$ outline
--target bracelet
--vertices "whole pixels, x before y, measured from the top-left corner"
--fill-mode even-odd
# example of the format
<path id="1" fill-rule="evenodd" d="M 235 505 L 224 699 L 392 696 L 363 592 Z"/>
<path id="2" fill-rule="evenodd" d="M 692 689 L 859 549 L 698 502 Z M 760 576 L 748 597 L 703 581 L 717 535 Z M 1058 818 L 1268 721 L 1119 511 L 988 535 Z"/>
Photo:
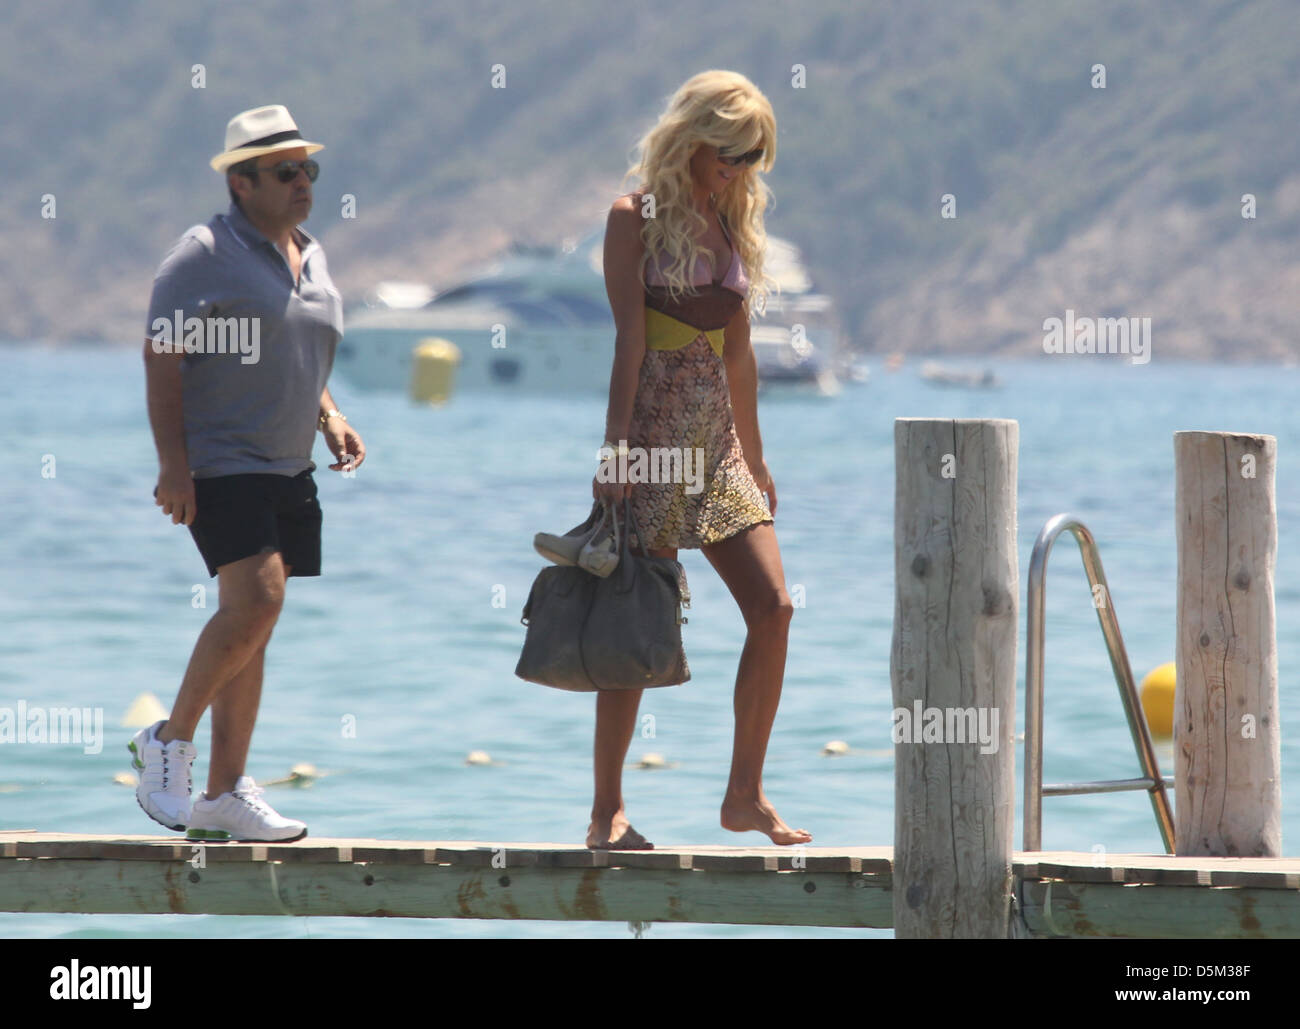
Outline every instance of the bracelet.
<path id="1" fill-rule="evenodd" d="M 347 422 L 347 418 L 342 412 L 337 409 L 332 409 L 320 415 L 318 419 L 318 427 L 323 429 L 328 420 L 336 417 Z"/>
<path id="2" fill-rule="evenodd" d="M 601 446 L 597 455 L 599 460 L 607 460 L 615 456 L 625 458 L 628 456 L 628 447 L 626 441 L 622 441 L 617 445 L 610 441 L 606 440 Z"/>

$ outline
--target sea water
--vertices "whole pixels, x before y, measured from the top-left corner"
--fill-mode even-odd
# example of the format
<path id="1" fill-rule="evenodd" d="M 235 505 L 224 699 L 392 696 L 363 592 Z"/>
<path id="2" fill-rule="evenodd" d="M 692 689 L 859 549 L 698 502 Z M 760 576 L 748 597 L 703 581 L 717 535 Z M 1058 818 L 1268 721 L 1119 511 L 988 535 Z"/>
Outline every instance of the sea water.
<path id="1" fill-rule="evenodd" d="M 593 698 L 526 684 L 512 675 L 524 634 L 518 616 L 541 561 L 530 545 L 535 531 L 562 532 L 584 519 L 605 418 L 603 398 L 462 394 L 442 408 L 416 407 L 400 394 L 359 393 L 337 376 L 331 391 L 367 443 L 367 461 L 352 479 L 330 471 L 323 443 L 316 446 L 324 528 L 322 577 L 293 580 L 268 653 L 265 690 L 247 772 L 264 783 L 307 761 L 322 773 L 309 788 L 268 787 L 268 801 L 309 825 L 311 836 L 580 843 L 590 810 Z M 896 417 L 1012 417 L 1020 423 L 1019 484 L 1020 616 L 1016 734 L 1023 730 L 1024 591 L 1033 539 L 1049 516 L 1071 510 L 1095 533 L 1136 677 L 1176 656 L 1173 432 L 1182 428 L 1267 433 L 1278 437 L 1276 594 L 1283 750 L 1283 851 L 1300 853 L 1300 812 L 1288 788 L 1300 771 L 1300 712 L 1294 700 L 1300 572 L 1300 372 L 1272 367 L 1210 367 L 1081 355 L 996 364 L 998 390 L 941 390 L 922 381 L 913 364 L 847 386 L 836 398 L 764 391 L 759 408 L 765 454 L 779 494 L 776 524 L 788 587 L 799 588 L 782 700 L 768 753 L 764 788 L 784 818 L 830 848 L 893 843 L 893 776 L 889 666 L 893 611 L 893 422 Z M 145 409 L 143 365 L 137 348 L 6 345 L 0 352 L 6 471 L 1 489 L 0 706 L 102 708 L 104 745 L 0 744 L 0 829 L 133 834 L 160 833 L 113 776 L 129 769 L 122 713 L 145 690 L 171 702 L 198 632 L 216 607 L 216 592 L 189 537 L 152 504 L 157 465 Z M 632 823 L 659 845 L 759 845 L 762 837 L 724 832 L 717 821 L 730 758 L 733 684 L 745 629 L 733 600 L 699 551 L 682 552 L 694 599 L 684 637 L 694 679 L 687 686 L 646 691 L 628 765 L 657 752 L 669 767 L 625 771 L 625 796 Z M 1047 593 L 1045 778 L 1048 783 L 1140 775 L 1076 547 L 1067 536 L 1054 548 Z M 629 936 L 625 923 L 0 913 L 0 936 L 80 937 Z M 1058 850 L 1159 853 L 1161 844 L 1147 797 L 1135 793 L 1045 800 L 1043 846 Z M 655 923 L 650 937 L 888 937 L 887 931 Z M 206 720 L 197 734 L 196 788 L 203 788 L 209 742 Z M 823 757 L 823 744 L 847 740 L 849 754 Z M 469 750 L 488 751 L 492 765 L 466 765 Z M 1161 745 L 1162 771 L 1173 775 L 1171 748 Z"/>

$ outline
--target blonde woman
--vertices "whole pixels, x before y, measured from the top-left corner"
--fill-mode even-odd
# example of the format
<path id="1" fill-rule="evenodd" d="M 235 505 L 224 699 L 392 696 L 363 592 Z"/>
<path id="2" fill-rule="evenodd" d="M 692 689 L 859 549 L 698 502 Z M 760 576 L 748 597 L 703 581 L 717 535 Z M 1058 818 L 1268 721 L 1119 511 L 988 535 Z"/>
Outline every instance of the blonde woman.
<path id="1" fill-rule="evenodd" d="M 776 123 L 769 102 L 747 77 L 717 69 L 694 76 L 673 95 L 657 124 L 642 138 L 630 176 L 640 180 L 640 189 L 615 201 L 607 220 L 603 272 L 617 330 L 603 451 L 617 463 L 619 446 L 680 448 L 685 462 L 701 456 L 704 474 L 682 482 L 618 482 L 614 464 L 601 467 L 592 484 L 596 499 L 619 500 L 629 495 L 649 555 L 676 558 L 679 548 L 700 548 L 739 604 L 748 628 L 734 693 L 735 732 L 729 782 L 721 807 L 721 825 L 730 831 L 762 831 L 777 845 L 807 843 L 812 834 L 789 828 L 766 798 L 761 779 L 767 743 L 780 699 L 791 613 L 773 521 L 777 494 L 762 454 L 756 403 L 757 374 L 749 333 L 749 312 L 763 304 L 766 188 L 758 173 L 773 167 Z M 594 756 L 595 792 L 587 845 L 594 849 L 650 849 L 653 845 L 631 827 L 624 810 L 620 779 L 642 690 L 598 693 Z"/>

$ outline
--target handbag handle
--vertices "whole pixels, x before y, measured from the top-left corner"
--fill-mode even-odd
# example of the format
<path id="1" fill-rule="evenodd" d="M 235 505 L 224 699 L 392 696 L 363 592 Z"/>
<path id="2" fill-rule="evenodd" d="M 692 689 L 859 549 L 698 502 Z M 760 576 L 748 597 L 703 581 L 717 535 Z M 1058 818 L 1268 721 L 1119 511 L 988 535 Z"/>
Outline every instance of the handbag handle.
<path id="1" fill-rule="evenodd" d="M 618 508 L 613 501 L 603 501 L 602 521 L 607 516 L 610 523 L 614 541 L 614 547 L 621 561 L 627 557 L 630 537 L 634 531 L 638 541 L 638 546 L 644 553 L 645 548 L 639 524 L 634 515 L 628 497 L 622 501 L 623 521 L 623 533 L 620 537 L 620 525 L 618 517 Z M 629 526 L 632 532 L 628 532 Z"/>
<path id="2" fill-rule="evenodd" d="M 621 561 L 621 548 L 619 528 L 616 513 L 611 504 L 603 502 L 600 520 L 602 524 L 607 517 L 610 524 L 614 546 L 614 550 L 620 554 Z"/>
<path id="3" fill-rule="evenodd" d="M 629 527 L 637 537 L 638 547 L 642 552 L 643 556 L 648 556 L 646 543 L 629 498 L 625 497 L 623 501 L 623 509 L 625 530 Z"/>
<path id="4" fill-rule="evenodd" d="M 629 558 L 631 537 L 634 531 L 643 556 L 648 556 L 646 542 L 634 513 L 629 497 L 624 497 L 622 504 L 624 528 L 623 537 L 618 545 L 619 557 L 619 566 L 617 572 L 619 579 L 618 584 L 619 592 L 626 592 L 632 588 L 634 578 L 632 564 Z M 611 519 L 617 527 L 617 519 L 611 510 Z"/>

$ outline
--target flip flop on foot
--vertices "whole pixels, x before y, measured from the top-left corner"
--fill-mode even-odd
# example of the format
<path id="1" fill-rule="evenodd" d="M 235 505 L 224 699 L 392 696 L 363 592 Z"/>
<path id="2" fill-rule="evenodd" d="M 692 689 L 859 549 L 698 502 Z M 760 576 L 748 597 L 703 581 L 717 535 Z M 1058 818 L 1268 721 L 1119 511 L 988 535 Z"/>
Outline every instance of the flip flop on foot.
<path id="1" fill-rule="evenodd" d="M 616 840 L 610 840 L 611 832 L 598 833 L 594 822 L 588 833 L 586 845 L 591 850 L 654 850 L 654 845 L 640 834 L 628 824 Z"/>

